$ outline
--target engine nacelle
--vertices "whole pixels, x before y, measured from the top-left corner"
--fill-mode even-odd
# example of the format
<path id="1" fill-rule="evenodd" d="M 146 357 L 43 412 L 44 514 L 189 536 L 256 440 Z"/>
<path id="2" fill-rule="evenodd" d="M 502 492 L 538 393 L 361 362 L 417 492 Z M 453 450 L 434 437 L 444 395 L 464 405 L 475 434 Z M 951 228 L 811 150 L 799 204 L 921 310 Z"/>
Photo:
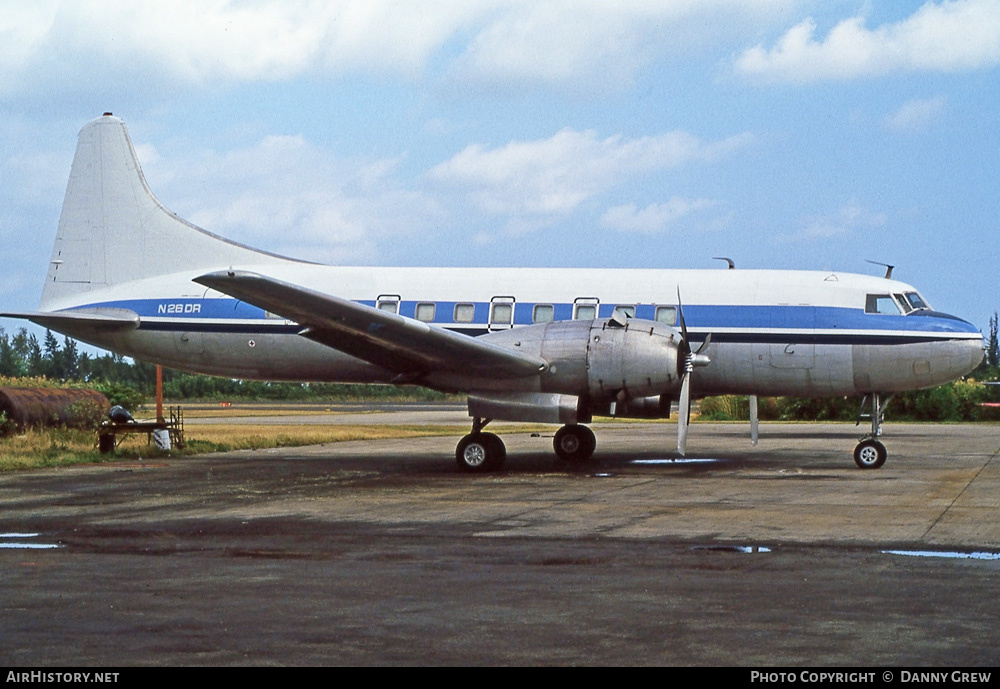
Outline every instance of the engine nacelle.
<path id="1" fill-rule="evenodd" d="M 631 398 L 620 401 L 614 401 L 609 404 L 606 414 L 610 416 L 633 418 L 669 418 L 673 399 L 668 395 L 657 395 L 647 397 Z M 594 413 L 604 413 L 606 412 L 594 410 Z"/>
<path id="2" fill-rule="evenodd" d="M 574 320 L 535 325 L 485 335 L 490 342 L 512 347 L 545 359 L 549 365 L 538 381 L 537 392 L 577 396 L 581 401 L 577 409 L 603 413 L 613 412 L 621 415 L 661 416 L 669 414 L 669 401 L 680 388 L 679 362 L 682 337 L 678 330 L 657 322 L 635 319 L 604 318 L 590 321 Z M 540 398 L 533 398 L 531 403 L 536 404 Z M 499 402 L 501 396 L 490 395 Z M 663 414 L 664 402 L 668 410 Z"/>
<path id="3" fill-rule="evenodd" d="M 630 319 L 623 324 L 613 318 L 592 321 L 587 352 L 588 376 L 588 395 L 593 400 L 615 399 L 620 402 L 673 392 L 679 389 L 678 362 L 681 336 L 675 329 L 650 321 Z"/>

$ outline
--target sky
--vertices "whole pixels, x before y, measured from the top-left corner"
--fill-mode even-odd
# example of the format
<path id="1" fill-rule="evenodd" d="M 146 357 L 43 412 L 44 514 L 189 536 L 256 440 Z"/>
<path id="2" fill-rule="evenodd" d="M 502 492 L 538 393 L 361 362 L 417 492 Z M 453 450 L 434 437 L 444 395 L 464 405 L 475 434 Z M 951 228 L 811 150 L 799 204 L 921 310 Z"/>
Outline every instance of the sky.
<path id="1" fill-rule="evenodd" d="M 725 268 L 716 256 L 731 257 L 739 268 L 831 270 L 882 275 L 868 260 L 896 265 L 894 277 L 916 286 L 935 308 L 962 316 L 988 332 L 989 318 L 1000 306 L 1000 0 L 869 1 L 825 0 L 487 0 L 379 1 L 73 0 L 0 1 L 0 311 L 37 308 L 79 129 L 105 111 L 124 119 L 151 189 L 168 209 L 217 234 L 279 254 L 342 265 Z M 9 334 L 25 323 L 0 319 Z"/>

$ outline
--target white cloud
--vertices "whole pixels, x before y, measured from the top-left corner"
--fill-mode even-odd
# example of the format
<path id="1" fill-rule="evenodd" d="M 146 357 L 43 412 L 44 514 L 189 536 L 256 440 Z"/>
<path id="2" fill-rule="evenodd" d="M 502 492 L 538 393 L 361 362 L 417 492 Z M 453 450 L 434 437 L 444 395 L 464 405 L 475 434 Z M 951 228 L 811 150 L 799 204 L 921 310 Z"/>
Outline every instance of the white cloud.
<path id="1" fill-rule="evenodd" d="M 945 99 L 939 96 L 934 98 L 909 100 L 885 118 L 884 124 L 887 128 L 902 131 L 920 129 L 936 119 L 944 112 L 946 103 Z"/>
<path id="2" fill-rule="evenodd" d="M 664 2 L 660 0 L 553 0 L 542 3 L 531 0 L 435 0 L 400 2 L 389 0 L 258 0 L 250 4 L 225 0 L 113 0 L 60 2 L 52 0 L 6 5 L 0 17 L 0 94 L 38 83 L 80 84 L 82 72 L 91 84 L 96 76 L 155 73 L 182 83 L 204 84 L 277 80 L 305 74 L 389 73 L 416 78 L 431 65 L 454 77 L 482 82 L 566 83 L 591 90 L 616 88 L 629 83 L 637 70 L 662 54 L 684 55 L 787 12 L 778 0 L 713 0 Z"/>
<path id="3" fill-rule="evenodd" d="M 380 71 L 407 73 L 418 72 L 444 43 L 487 10 L 488 6 L 456 0 L 437 0 L 433 3 L 398 3 L 387 0 L 350 0 L 343 2 L 272 0 L 244 3 L 221 0 L 104 0 L 97 2 L 30 3 L 18 8 L 5 8 L 0 17 L 0 59 L 5 68 L 0 90 L 15 88 L 18 78 L 74 74 L 85 68 L 91 76 L 111 70 L 117 74 L 134 69 L 154 72 L 187 83 L 203 84 L 224 81 L 276 80 L 313 71 L 330 73 Z"/>
<path id="4" fill-rule="evenodd" d="M 790 242 L 831 239 L 852 236 L 856 230 L 877 228 L 885 225 L 887 221 L 885 214 L 868 210 L 854 201 L 852 201 L 831 214 L 817 216 L 807 219 L 802 229 L 795 234 L 783 235 L 775 238 L 780 241 Z"/>
<path id="5" fill-rule="evenodd" d="M 4 72 L 20 70 L 27 62 L 44 44 L 54 22 L 58 6 L 56 1 L 42 2 L 28 3 L 9 3 L 4 6 L 0 19 L 0 64 L 4 65 Z"/>
<path id="6" fill-rule="evenodd" d="M 750 135 L 744 134 L 713 142 L 705 142 L 686 132 L 676 131 L 654 136 L 629 139 L 619 135 L 602 139 L 593 131 L 577 131 L 567 128 L 546 139 L 512 142 L 495 150 L 474 144 L 429 171 L 431 180 L 469 190 L 473 202 L 488 213 L 530 216 L 555 216 L 568 214 L 586 201 L 640 174 L 682 165 L 691 162 L 709 162 L 726 155 L 749 142 Z"/>
<path id="7" fill-rule="evenodd" d="M 817 40 L 815 20 L 807 19 L 792 28 L 770 49 L 758 45 L 743 52 L 735 62 L 736 71 L 770 80 L 802 83 L 833 79 L 844 79 L 909 71 L 934 71 L 951 72 L 990 67 L 1000 64 L 1000 0 L 946 0 L 940 3 L 928 2 L 905 20 L 871 29 L 866 28 L 864 18 L 856 17 L 842 21 L 833 28 L 825 40 Z"/>
<path id="8" fill-rule="evenodd" d="M 774 0 L 591 0 L 585 3 L 574 0 L 519 0 L 501 4 L 471 39 L 456 63 L 456 70 L 464 77 L 493 82 L 521 81 L 568 85 L 585 90 L 617 90 L 630 84 L 636 72 L 660 55 L 688 56 L 788 11 L 787 3 Z"/>
<path id="9" fill-rule="evenodd" d="M 563 1 L 518 3 L 500 14 L 473 37 L 457 64 L 458 71 L 466 77 L 485 80 L 525 79 L 546 83 L 576 81 L 583 75 L 601 75 L 602 86 L 608 87 L 615 81 L 628 81 L 638 64 L 644 63 L 649 57 L 650 24 L 678 4 L 662 3 L 662 10 L 643 3 L 584 3 Z"/>
<path id="10" fill-rule="evenodd" d="M 169 160 L 147 145 L 136 146 L 152 189 L 172 211 L 211 232 L 266 250 L 308 260 L 336 263 L 372 260 L 378 256 L 380 244 L 427 230 L 441 214 L 435 202 L 417 192 L 400 188 L 393 175 L 396 160 L 341 160 L 311 145 L 304 137 L 271 135 L 252 146 L 219 154 L 213 151 L 172 153 Z"/>
<path id="11" fill-rule="evenodd" d="M 601 225 L 609 229 L 646 234 L 653 234 L 661 231 L 668 225 L 691 213 L 710 207 L 713 203 L 706 199 L 696 199 L 692 200 L 674 197 L 663 203 L 653 203 L 640 210 L 633 204 L 617 206 L 608 209 L 601 217 Z"/>

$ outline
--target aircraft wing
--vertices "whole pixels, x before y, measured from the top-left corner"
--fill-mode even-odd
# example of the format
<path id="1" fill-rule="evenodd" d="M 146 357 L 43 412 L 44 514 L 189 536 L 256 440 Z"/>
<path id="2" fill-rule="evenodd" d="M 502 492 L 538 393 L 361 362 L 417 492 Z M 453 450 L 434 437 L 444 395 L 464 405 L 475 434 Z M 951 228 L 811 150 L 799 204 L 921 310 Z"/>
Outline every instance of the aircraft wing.
<path id="1" fill-rule="evenodd" d="M 241 271 L 220 271 L 194 278 L 196 282 L 303 325 L 300 335 L 400 374 L 400 382 L 418 382 L 421 375 L 431 372 L 453 371 L 493 378 L 504 378 L 536 375 L 547 368 L 546 360 L 442 328 L 251 272 Z"/>

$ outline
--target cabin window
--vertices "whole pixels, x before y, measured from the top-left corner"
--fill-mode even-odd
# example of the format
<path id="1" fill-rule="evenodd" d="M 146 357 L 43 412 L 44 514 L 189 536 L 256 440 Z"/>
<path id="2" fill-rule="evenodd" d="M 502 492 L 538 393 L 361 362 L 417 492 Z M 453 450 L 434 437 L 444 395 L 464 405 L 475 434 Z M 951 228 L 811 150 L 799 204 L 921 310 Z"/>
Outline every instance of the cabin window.
<path id="1" fill-rule="evenodd" d="M 415 318 L 420 321 L 427 322 L 433 322 L 435 318 L 436 307 L 434 303 L 417 303 L 415 310 Z"/>
<path id="2" fill-rule="evenodd" d="M 492 306 L 492 315 L 491 322 L 497 324 L 508 324 L 512 323 L 513 305 L 509 303 L 494 303 Z"/>
<path id="3" fill-rule="evenodd" d="M 454 321 L 460 323 L 470 323 L 474 321 L 475 312 L 475 308 L 474 304 L 468 303 L 455 304 L 454 315 Z"/>
<path id="4" fill-rule="evenodd" d="M 597 304 L 576 304 L 575 309 L 574 318 L 581 320 L 594 320 L 597 316 Z"/>
<path id="5" fill-rule="evenodd" d="M 615 307 L 612 316 L 620 320 L 630 319 L 635 317 L 635 305 L 619 305 Z"/>
<path id="6" fill-rule="evenodd" d="M 671 326 L 675 325 L 677 321 L 677 312 L 676 307 L 670 306 L 658 306 L 655 310 L 655 320 L 660 323 Z"/>
<path id="7" fill-rule="evenodd" d="M 884 295 L 868 294 L 866 300 L 865 313 L 892 315 L 900 315 L 901 312 L 899 307 L 891 295 Z"/>
<path id="8" fill-rule="evenodd" d="M 376 301 L 376 306 L 378 310 L 394 314 L 398 314 L 400 298 L 398 295 L 380 295 Z"/>
<path id="9" fill-rule="evenodd" d="M 554 317 L 554 306 L 547 304 L 536 304 L 533 309 L 533 323 L 544 323 L 551 322 Z"/>

